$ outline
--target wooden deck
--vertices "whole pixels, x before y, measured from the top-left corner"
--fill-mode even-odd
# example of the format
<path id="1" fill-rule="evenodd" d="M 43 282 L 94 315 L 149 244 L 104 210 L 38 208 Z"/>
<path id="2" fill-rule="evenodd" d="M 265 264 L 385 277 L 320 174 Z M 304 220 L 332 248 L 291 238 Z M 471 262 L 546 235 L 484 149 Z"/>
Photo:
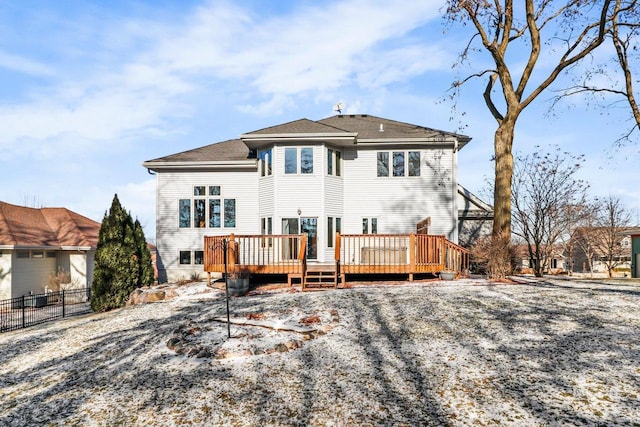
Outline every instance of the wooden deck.
<path id="1" fill-rule="evenodd" d="M 251 274 L 271 274 L 286 275 L 290 285 L 297 281 L 301 282 L 303 290 L 335 288 L 341 283 L 346 283 L 348 275 L 373 274 L 377 275 L 406 274 L 411 281 L 416 274 L 436 274 L 446 270 L 453 271 L 460 275 L 469 271 L 469 251 L 447 240 L 444 236 L 421 234 L 392 234 L 342 235 L 336 232 L 334 258 L 333 262 L 321 264 L 309 263 L 306 258 L 306 235 L 246 235 L 206 236 L 204 240 L 204 271 L 208 273 Z"/>

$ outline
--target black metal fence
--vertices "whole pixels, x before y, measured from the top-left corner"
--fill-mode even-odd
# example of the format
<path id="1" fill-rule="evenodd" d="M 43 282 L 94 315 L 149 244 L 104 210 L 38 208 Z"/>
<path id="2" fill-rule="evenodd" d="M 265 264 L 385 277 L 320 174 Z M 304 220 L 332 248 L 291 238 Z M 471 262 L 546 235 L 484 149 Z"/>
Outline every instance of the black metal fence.
<path id="1" fill-rule="evenodd" d="M 91 288 L 79 289 L 67 290 L 22 296 L 10 299 L 0 300 L 0 333 L 23 328 L 57 319 L 91 312 L 90 302 Z"/>

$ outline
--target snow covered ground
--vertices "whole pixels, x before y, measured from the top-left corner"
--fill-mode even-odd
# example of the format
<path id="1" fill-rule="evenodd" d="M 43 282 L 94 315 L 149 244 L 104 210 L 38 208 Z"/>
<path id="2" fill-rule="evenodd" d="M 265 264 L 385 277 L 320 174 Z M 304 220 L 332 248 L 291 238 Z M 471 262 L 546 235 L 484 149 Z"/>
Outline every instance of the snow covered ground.
<path id="1" fill-rule="evenodd" d="M 227 316 L 224 294 L 200 284 L 182 288 L 180 296 L 170 301 L 137 306 L 55 322 L 33 328 L 0 334 L 0 425 L 30 426 L 35 425 L 129 426 L 216 425 L 244 426 L 299 425 L 640 425 L 640 284 L 531 279 L 519 284 L 497 284 L 471 279 L 452 282 L 425 282 L 390 286 L 372 284 L 333 291 L 305 293 L 275 290 L 230 300 L 232 318 L 272 327 L 231 324 L 232 339 L 227 339 L 227 324 L 217 321 Z"/>

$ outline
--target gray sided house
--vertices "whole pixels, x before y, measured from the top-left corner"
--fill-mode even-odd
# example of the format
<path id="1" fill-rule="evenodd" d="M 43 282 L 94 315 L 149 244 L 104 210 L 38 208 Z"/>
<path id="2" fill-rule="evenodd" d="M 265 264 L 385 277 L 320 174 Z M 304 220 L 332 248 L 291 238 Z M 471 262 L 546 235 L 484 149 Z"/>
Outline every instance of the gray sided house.
<path id="1" fill-rule="evenodd" d="M 0 202 L 0 299 L 14 298 L 32 293 L 36 294 L 55 289 L 60 283 L 62 288 L 82 288 L 90 286 L 93 274 L 94 259 L 100 226 L 97 222 L 64 208 L 46 208 L 36 209 Z"/>
<path id="2" fill-rule="evenodd" d="M 466 242 L 469 227 L 467 220 L 476 221 L 475 210 L 491 209 L 483 203 L 460 187 L 457 181 L 457 154 L 471 139 L 466 136 L 368 115 L 337 115 L 317 121 L 302 119 L 246 133 L 234 139 L 147 161 L 142 164 L 157 175 L 157 212 L 156 231 L 159 281 L 175 281 L 203 273 L 204 236 L 272 234 L 276 235 L 303 234 L 307 236 L 306 257 L 310 263 L 327 263 L 334 259 L 334 234 L 385 234 L 414 233 L 419 222 L 429 218 L 428 233 L 442 235 L 457 244 L 460 230 L 464 231 Z"/>

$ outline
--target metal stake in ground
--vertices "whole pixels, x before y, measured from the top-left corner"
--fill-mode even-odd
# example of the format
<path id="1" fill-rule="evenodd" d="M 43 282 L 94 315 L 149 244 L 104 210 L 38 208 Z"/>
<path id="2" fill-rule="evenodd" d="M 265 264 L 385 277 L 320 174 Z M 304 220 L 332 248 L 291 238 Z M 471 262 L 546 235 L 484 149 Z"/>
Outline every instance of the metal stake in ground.
<path id="1" fill-rule="evenodd" d="M 228 277 L 228 254 L 227 256 L 228 243 L 229 243 L 227 238 L 222 240 L 223 245 L 224 261 L 224 268 L 225 286 L 226 300 L 227 320 L 228 338 L 231 339 L 230 328 L 230 317 L 229 300 Z"/>

